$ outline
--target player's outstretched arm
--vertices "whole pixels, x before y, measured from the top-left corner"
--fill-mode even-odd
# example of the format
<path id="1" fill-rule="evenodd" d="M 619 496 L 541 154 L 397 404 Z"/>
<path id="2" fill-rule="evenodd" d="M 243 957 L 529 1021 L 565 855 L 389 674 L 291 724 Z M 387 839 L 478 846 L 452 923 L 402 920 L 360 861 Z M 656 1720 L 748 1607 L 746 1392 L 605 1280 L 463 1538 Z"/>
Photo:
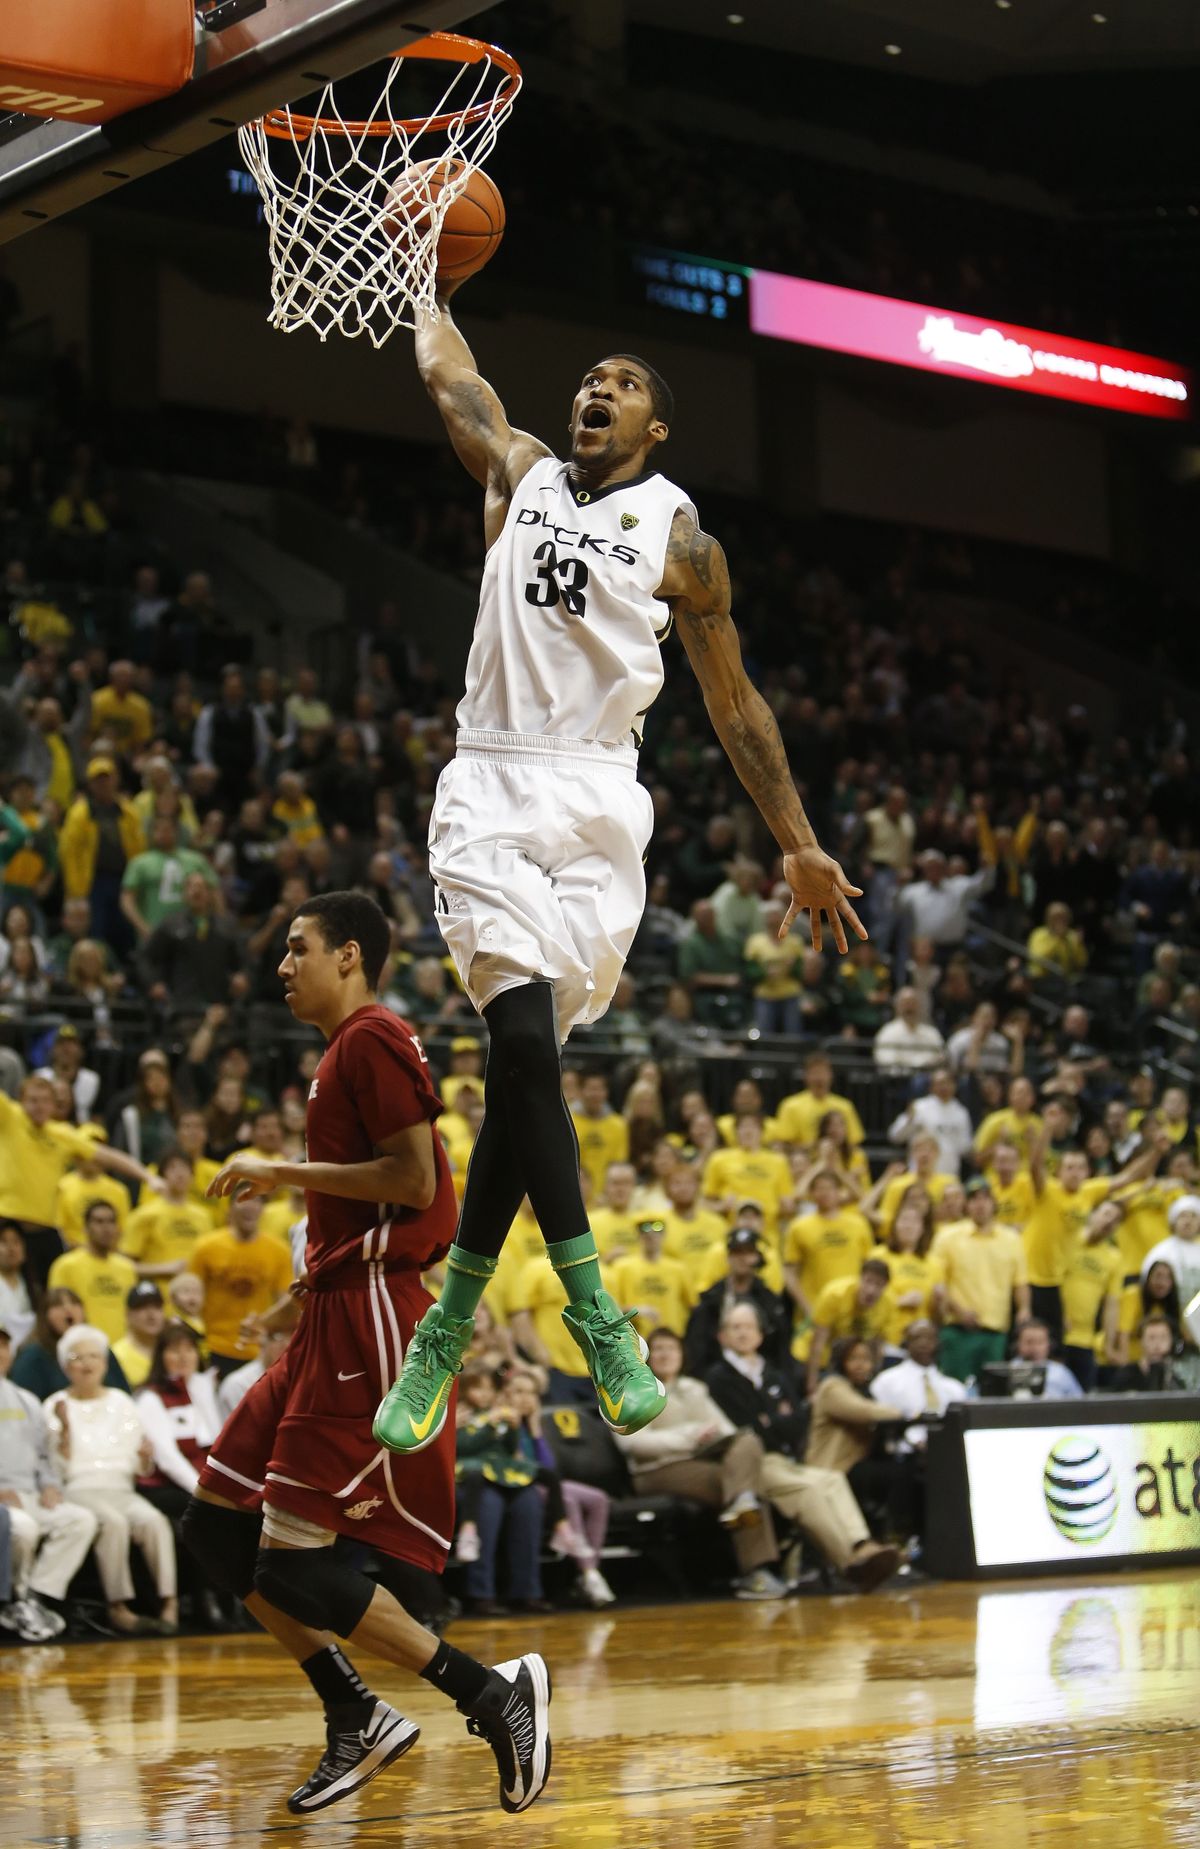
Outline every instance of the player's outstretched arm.
<path id="1" fill-rule="evenodd" d="M 838 950 L 846 952 L 845 919 L 860 938 L 868 936 L 849 901 L 862 891 L 850 883 L 841 866 L 821 850 L 798 795 L 773 713 L 745 674 L 737 633 L 730 614 L 731 596 L 727 562 L 718 541 L 698 529 L 691 517 L 679 512 L 673 523 L 660 595 L 671 608 L 687 655 L 702 689 L 708 714 L 737 774 L 783 852 L 784 874 L 792 893 L 792 903 L 780 934 L 785 935 L 798 911 L 809 911 L 814 949 L 822 948 L 822 918 L 828 918 Z"/>
<path id="2" fill-rule="evenodd" d="M 478 483 L 507 502 L 519 481 L 536 460 L 551 453 L 546 446 L 528 433 L 512 429 L 495 389 L 481 377 L 469 346 L 453 320 L 448 298 L 452 288 L 437 297 L 438 318 L 425 314 L 418 320 L 415 338 L 416 361 L 422 380 L 441 414 L 457 456 Z"/>

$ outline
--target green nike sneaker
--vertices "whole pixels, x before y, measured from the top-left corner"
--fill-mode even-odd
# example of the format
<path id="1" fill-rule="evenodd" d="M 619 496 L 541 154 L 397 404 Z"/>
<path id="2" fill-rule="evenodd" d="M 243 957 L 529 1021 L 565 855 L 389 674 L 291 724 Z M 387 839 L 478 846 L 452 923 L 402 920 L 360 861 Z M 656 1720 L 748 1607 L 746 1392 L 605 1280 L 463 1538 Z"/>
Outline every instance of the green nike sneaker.
<path id="1" fill-rule="evenodd" d="M 434 1442 L 445 1425 L 454 1379 L 461 1370 L 474 1327 L 473 1318 L 459 1319 L 445 1317 L 440 1304 L 433 1304 L 416 1327 L 399 1376 L 378 1407 L 372 1429 L 374 1438 L 388 1449 L 401 1454 L 415 1454 Z"/>
<path id="2" fill-rule="evenodd" d="M 588 1303 L 569 1304 L 562 1314 L 564 1323 L 584 1355 L 596 1390 L 602 1417 L 613 1430 L 623 1434 L 641 1430 L 660 1414 L 666 1403 L 666 1390 L 647 1364 L 648 1346 L 632 1325 L 636 1311 L 623 1312 L 609 1293 L 600 1289 Z"/>

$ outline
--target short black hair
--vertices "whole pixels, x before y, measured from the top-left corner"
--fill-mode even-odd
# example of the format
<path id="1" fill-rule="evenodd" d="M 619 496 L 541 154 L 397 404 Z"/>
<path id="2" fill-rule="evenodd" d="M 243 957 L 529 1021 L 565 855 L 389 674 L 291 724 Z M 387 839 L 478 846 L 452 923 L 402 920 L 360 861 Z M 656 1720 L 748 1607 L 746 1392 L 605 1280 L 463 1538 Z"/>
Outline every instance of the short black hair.
<path id="1" fill-rule="evenodd" d="M 113 1214 L 117 1218 L 116 1209 L 111 1202 L 102 1198 L 95 1198 L 88 1201 L 85 1206 L 83 1216 L 85 1224 L 90 1221 L 96 1211 L 103 1210 Z"/>
<path id="2" fill-rule="evenodd" d="M 366 895 L 351 891 L 334 891 L 307 899 L 294 913 L 292 923 L 301 917 L 313 919 L 318 925 L 325 948 L 332 951 L 352 941 L 359 943 L 364 977 L 371 992 L 377 991 L 384 966 L 391 948 L 391 938 L 388 920 L 379 905 Z"/>
<path id="3" fill-rule="evenodd" d="M 625 352 L 619 352 L 606 356 L 611 360 L 623 361 L 635 366 L 645 375 L 651 399 L 654 416 L 669 425 L 673 420 L 675 405 L 673 393 L 663 377 L 654 367 L 637 355 Z"/>

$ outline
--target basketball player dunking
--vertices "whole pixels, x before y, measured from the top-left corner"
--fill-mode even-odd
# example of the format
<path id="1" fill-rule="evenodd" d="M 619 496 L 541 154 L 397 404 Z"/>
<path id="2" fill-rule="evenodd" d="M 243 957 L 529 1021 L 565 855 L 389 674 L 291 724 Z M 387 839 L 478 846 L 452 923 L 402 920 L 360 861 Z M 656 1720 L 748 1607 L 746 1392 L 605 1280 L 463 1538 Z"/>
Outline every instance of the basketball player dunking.
<path id="1" fill-rule="evenodd" d="M 675 621 L 717 734 L 781 850 L 792 902 L 784 928 L 807 909 L 818 949 L 824 916 L 844 953 L 844 920 L 866 937 L 850 901 L 861 893 L 819 846 L 798 797 L 774 717 L 745 674 L 730 608 L 730 577 L 720 545 L 700 529 L 692 502 L 653 465 L 673 415 L 671 392 L 653 368 L 629 354 L 612 354 L 585 374 L 572 406 L 568 462 L 510 424 L 446 307 L 450 287 L 416 331 L 416 362 L 461 461 L 483 488 L 487 560 L 458 724 L 457 755 L 441 774 L 430 824 L 430 861 L 440 926 L 464 986 L 489 1027 L 485 1116 L 475 1143 L 442 1297 L 420 1322 L 399 1379 L 378 1409 L 374 1434 L 394 1452 L 417 1453 L 441 1431 L 479 1303 L 523 1195 L 528 1193 L 568 1300 L 563 1318 L 586 1359 L 605 1420 L 618 1432 L 635 1432 L 661 1412 L 663 1389 L 645 1362 L 645 1345 L 603 1285 L 579 1185 L 578 1145 L 560 1089 L 560 1049 L 573 1025 L 601 1018 L 611 1000 L 644 908 L 643 856 L 653 828 L 650 796 L 635 778 L 642 723 L 663 682 L 660 646 Z"/>
<path id="2" fill-rule="evenodd" d="M 332 1545 L 340 1532 L 425 1572 L 442 1572 L 454 1527 L 454 1426 L 423 1457 L 400 1465 L 371 1438 L 371 1414 L 398 1371 L 403 1348 L 430 1302 L 420 1272 L 444 1257 L 454 1229 L 455 1199 L 447 1159 L 433 1127 L 441 1109 L 419 1039 L 375 999 L 390 942 L 388 922 L 374 901 L 357 893 L 331 893 L 310 900 L 293 919 L 280 972 L 294 1018 L 318 1026 L 328 1043 L 311 1085 L 306 1116 L 307 1162 L 280 1165 L 243 1152 L 228 1161 L 209 1187 L 210 1195 L 304 1187 L 307 1212 L 304 1311 L 291 1345 L 242 1398 L 209 1452 L 184 1521 L 184 1536 L 213 1581 L 238 1596 L 301 1667 L 326 1709 L 327 1749 L 314 1772 L 288 1801 L 298 1814 L 321 1809 L 356 1790 L 415 1743 L 416 1726 L 371 1693 L 334 1642 L 334 1635 L 419 1675 L 454 1701 L 497 1756 L 502 1809 L 522 1811 L 540 1794 L 550 1770 L 549 1674 L 540 1655 L 524 1655 L 490 1670 L 422 1628 L 387 1590 L 346 1563 Z"/>

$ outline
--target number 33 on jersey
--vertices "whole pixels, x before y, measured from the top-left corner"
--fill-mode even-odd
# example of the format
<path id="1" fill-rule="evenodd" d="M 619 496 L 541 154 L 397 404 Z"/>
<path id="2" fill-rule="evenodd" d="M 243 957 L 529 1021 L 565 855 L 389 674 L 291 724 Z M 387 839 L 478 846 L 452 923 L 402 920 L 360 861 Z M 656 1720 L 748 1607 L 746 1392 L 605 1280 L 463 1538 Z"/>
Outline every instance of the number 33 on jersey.
<path id="1" fill-rule="evenodd" d="M 660 646 L 670 628 L 670 612 L 655 594 L 663 578 L 668 538 L 677 511 L 698 517 L 686 493 L 656 471 L 594 491 L 573 486 L 566 463 L 546 457 L 533 465 L 516 488 L 503 529 L 486 556 L 478 615 L 457 722 L 460 729 L 542 735 L 619 744 L 640 743 L 640 720 L 656 698 L 663 680 Z"/>

